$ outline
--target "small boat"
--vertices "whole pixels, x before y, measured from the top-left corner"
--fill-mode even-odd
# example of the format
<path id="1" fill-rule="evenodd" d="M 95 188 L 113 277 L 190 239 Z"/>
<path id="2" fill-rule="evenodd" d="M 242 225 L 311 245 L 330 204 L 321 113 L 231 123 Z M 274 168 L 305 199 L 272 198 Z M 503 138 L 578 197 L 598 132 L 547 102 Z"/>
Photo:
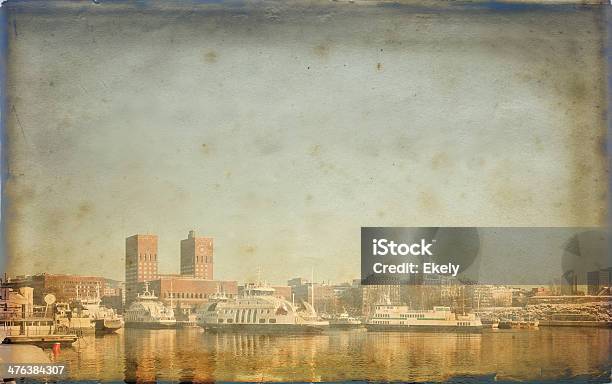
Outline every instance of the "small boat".
<path id="1" fill-rule="evenodd" d="M 510 319 L 504 319 L 499 322 L 499 329 L 531 329 L 539 327 L 539 320 L 535 319 L 536 320 L 527 319 L 527 320 L 520 318 L 514 318 Z"/>
<path id="2" fill-rule="evenodd" d="M 198 327 L 195 314 L 191 314 L 185 317 L 187 318 L 183 320 L 177 320 L 177 328 L 198 328 Z"/>
<path id="3" fill-rule="evenodd" d="M 499 323 L 500 323 L 499 319 L 494 318 L 490 318 L 486 319 L 482 318 L 481 321 L 483 328 L 488 328 L 495 329 L 499 328 Z"/>
<path id="4" fill-rule="evenodd" d="M 535 319 L 535 320 L 526 319 L 528 320 L 522 320 L 520 323 L 520 327 L 523 328 L 538 328 L 539 326 L 539 320 Z"/>
<path id="5" fill-rule="evenodd" d="M 112 309 L 100 305 L 100 299 L 86 299 L 84 300 L 80 300 L 77 305 L 83 308 L 83 310 L 93 321 L 95 325 L 95 334 L 113 333 L 124 327 L 123 319 Z"/>
<path id="6" fill-rule="evenodd" d="M 95 319 L 96 327 L 96 333 L 113 333 L 120 329 L 124 326 L 123 320 L 120 318 L 108 318 L 99 318 Z"/>
<path id="7" fill-rule="evenodd" d="M 72 306 L 68 303 L 64 302 L 55 303 L 55 319 L 56 331 L 63 333 L 74 333 L 78 335 L 86 335 L 95 333 L 95 322 L 83 308 L 77 304 Z"/>
<path id="8" fill-rule="evenodd" d="M 345 312 L 331 318 L 329 321 L 330 328 L 339 329 L 348 329 L 359 328 L 364 327 L 362 323 L 358 318 L 352 317 L 346 312 Z"/>

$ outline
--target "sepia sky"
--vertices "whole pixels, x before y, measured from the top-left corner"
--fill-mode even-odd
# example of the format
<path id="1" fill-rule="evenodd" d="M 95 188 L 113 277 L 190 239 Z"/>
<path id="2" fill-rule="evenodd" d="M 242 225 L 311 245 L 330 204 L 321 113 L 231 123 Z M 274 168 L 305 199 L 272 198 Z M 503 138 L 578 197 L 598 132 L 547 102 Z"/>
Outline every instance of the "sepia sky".
<path id="1" fill-rule="evenodd" d="M 179 272 L 179 243 L 191 229 L 215 239 L 215 278 L 251 280 L 260 266 L 266 279 L 279 283 L 296 276 L 309 277 L 313 267 L 317 280 L 345 281 L 359 276 L 360 226 L 598 226 L 606 221 L 607 201 L 605 63 L 602 59 L 604 22 L 602 10 L 561 6 L 499 9 L 482 6 L 403 5 L 366 2 L 227 3 L 223 4 L 145 3 L 131 8 L 111 2 L 91 3 L 51 2 L 43 6 L 26 1 L 7 5 L 8 36 L 4 206 L 4 249 L 9 273 L 80 273 L 124 279 L 124 238 L 137 233 L 159 234 L 160 272 Z"/>

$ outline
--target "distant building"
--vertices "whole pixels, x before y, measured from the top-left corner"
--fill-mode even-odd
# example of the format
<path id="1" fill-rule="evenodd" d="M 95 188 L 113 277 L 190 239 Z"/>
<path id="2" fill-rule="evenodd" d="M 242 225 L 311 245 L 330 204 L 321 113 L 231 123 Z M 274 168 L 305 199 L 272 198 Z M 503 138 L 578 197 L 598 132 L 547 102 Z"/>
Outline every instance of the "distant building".
<path id="1" fill-rule="evenodd" d="M 3 320 L 26 317 L 32 317 L 34 308 L 33 295 L 33 288 L 29 287 L 22 287 L 17 290 L 4 286 L 0 287 L 0 319 Z"/>
<path id="2" fill-rule="evenodd" d="M 158 275 L 158 235 L 145 235 L 137 234 L 126 238 L 125 276 L 126 290 L 126 302 L 129 303 L 135 298 L 138 291 L 139 283 L 156 279 Z"/>
<path id="3" fill-rule="evenodd" d="M 105 293 L 118 293 L 120 297 L 122 293 L 109 288 L 107 283 L 108 279 L 98 276 L 85 276 L 62 274 L 53 274 L 43 273 L 38 275 L 18 276 L 10 279 L 2 286 L 10 288 L 16 291 L 23 287 L 31 287 L 33 290 L 33 299 L 34 305 L 45 305 L 44 300 L 44 296 L 49 293 L 53 294 L 58 302 L 69 302 L 79 298 L 94 298 L 99 294 L 103 300 Z"/>
<path id="4" fill-rule="evenodd" d="M 467 304 L 473 309 L 487 308 L 492 307 L 507 307 L 512 306 L 513 290 L 504 286 L 484 285 L 476 284 L 478 285 L 469 285 L 465 286 L 465 295 L 468 302 Z"/>
<path id="5" fill-rule="evenodd" d="M 293 287 L 305 285 L 307 282 L 307 280 L 303 278 L 299 277 L 289 279 L 287 285 Z"/>
<path id="6" fill-rule="evenodd" d="M 274 289 L 273 296 L 279 298 L 287 300 L 291 302 L 293 298 L 292 293 L 292 287 L 285 285 L 267 285 L 265 286 Z M 246 283 L 243 285 L 238 286 L 238 295 L 242 295 L 248 287 L 249 288 L 255 287 L 259 284 L 251 283 Z"/>
<path id="7" fill-rule="evenodd" d="M 373 312 L 375 304 L 389 302 L 395 304 L 400 304 L 401 302 L 400 285 L 362 285 L 362 314 L 368 318 Z"/>
<path id="8" fill-rule="evenodd" d="M 103 292 L 102 290 L 102 295 L 105 296 L 115 296 L 120 295 L 123 293 L 121 292 L 125 290 L 125 282 L 107 278 L 106 280 L 105 278 L 105 284 Z"/>
<path id="9" fill-rule="evenodd" d="M 213 280 L 213 238 L 207 237 L 196 237 L 193 230 L 189 232 L 187 239 L 181 240 L 180 247 L 180 275 L 189 276 L 202 279 Z"/>
<path id="10" fill-rule="evenodd" d="M 612 278 L 612 267 L 593 271 L 587 273 L 587 277 L 588 295 L 599 295 L 603 294 L 610 295 L 610 290 Z"/>
<path id="11" fill-rule="evenodd" d="M 287 281 L 294 297 L 292 298 L 297 302 L 302 301 L 312 303 L 314 299 L 314 306 L 316 311 L 322 313 L 335 313 L 342 310 L 339 306 L 339 298 L 342 292 L 351 286 L 343 285 L 339 286 L 335 285 L 309 282 L 308 280 L 301 278 L 294 278 Z"/>
<path id="12" fill-rule="evenodd" d="M 294 295 L 296 301 L 302 300 L 307 302 L 311 301 L 310 297 L 311 293 L 311 284 L 306 279 L 300 278 L 295 278 L 288 280 L 288 286 L 290 286 L 292 290 L 292 294 Z"/>
<path id="13" fill-rule="evenodd" d="M 36 275 L 22 275 L 10 278 L 6 281 L 2 283 L 2 288 L 6 290 L 11 290 L 18 292 L 20 288 L 29 287 L 33 289 L 33 305 L 44 305 L 44 301 L 43 298 L 46 293 L 45 290 L 46 277 L 45 279 L 46 274 L 38 274 Z"/>
<path id="14" fill-rule="evenodd" d="M 104 288 L 101 299 L 101 304 L 107 307 L 114 308 L 120 313 L 124 312 L 123 311 L 125 300 L 125 282 L 110 279 L 106 279 Z"/>
<path id="15" fill-rule="evenodd" d="M 567 271 L 562 275 L 561 282 L 561 295 L 574 295 L 578 294 L 578 277 L 574 271 Z"/>
<path id="16" fill-rule="evenodd" d="M 179 275 L 165 274 L 167 275 L 160 275 L 158 279 L 151 281 L 149 285 L 149 290 L 154 292 L 164 304 L 172 306 L 179 320 L 184 319 L 189 315 L 195 312 L 200 305 L 209 302 L 212 294 L 222 293 L 229 298 L 235 297 L 238 293 L 237 281 L 223 281 L 207 280 Z M 144 283 L 140 283 L 141 289 Z"/>
<path id="17" fill-rule="evenodd" d="M 286 285 L 272 285 L 274 286 L 270 286 L 275 290 L 274 296 L 290 301 L 292 301 L 292 289 L 290 286 Z"/>

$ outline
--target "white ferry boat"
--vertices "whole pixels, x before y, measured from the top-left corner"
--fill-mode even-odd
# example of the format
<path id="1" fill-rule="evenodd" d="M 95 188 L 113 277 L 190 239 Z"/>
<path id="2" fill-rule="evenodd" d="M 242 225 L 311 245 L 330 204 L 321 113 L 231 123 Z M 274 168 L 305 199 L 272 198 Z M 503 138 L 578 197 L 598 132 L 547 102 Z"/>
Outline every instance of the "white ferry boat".
<path id="1" fill-rule="evenodd" d="M 314 308 L 307 302 L 302 301 L 298 306 L 284 299 L 273 296 L 275 291 L 272 287 L 251 285 L 245 288 L 244 293 L 241 297 L 231 299 L 224 297 L 218 297 L 212 302 L 205 305 L 197 311 L 196 320 L 198 325 L 209 331 L 217 332 L 230 331 L 265 332 L 265 333 L 320 332 L 329 326 L 329 322 L 320 320 Z"/>
<path id="2" fill-rule="evenodd" d="M 176 321 L 173 309 L 165 306 L 153 292 L 149 292 L 148 287 L 148 283 L 145 282 L 145 289 L 142 294 L 138 294 L 136 299 L 125 312 L 124 319 L 126 328 L 138 328 L 157 329 L 176 328 Z"/>
<path id="3" fill-rule="evenodd" d="M 459 315 L 452 312 L 450 307 L 438 306 L 433 307 L 433 310 L 411 310 L 406 306 L 387 304 L 376 304 L 374 313 L 368 320 L 365 327 L 370 331 L 411 330 L 446 331 L 478 331 L 482 329 L 483 325 L 480 319 L 474 314 Z"/>

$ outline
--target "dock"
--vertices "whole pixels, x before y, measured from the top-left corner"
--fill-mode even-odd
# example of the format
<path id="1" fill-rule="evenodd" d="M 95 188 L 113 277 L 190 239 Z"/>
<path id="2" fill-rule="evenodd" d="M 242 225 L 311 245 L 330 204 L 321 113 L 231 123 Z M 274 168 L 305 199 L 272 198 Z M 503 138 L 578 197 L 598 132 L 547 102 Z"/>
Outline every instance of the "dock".
<path id="1" fill-rule="evenodd" d="M 561 327 L 583 327 L 606 328 L 612 328 L 612 321 L 601 321 L 579 320 L 540 320 L 539 326 Z"/>
<path id="2" fill-rule="evenodd" d="M 2 344 L 19 344 L 34 345 L 42 347 L 50 347 L 57 343 L 64 346 L 68 346 L 73 344 L 78 339 L 77 335 L 71 334 L 51 334 L 47 335 L 12 335 L 6 336 L 2 342 Z"/>

